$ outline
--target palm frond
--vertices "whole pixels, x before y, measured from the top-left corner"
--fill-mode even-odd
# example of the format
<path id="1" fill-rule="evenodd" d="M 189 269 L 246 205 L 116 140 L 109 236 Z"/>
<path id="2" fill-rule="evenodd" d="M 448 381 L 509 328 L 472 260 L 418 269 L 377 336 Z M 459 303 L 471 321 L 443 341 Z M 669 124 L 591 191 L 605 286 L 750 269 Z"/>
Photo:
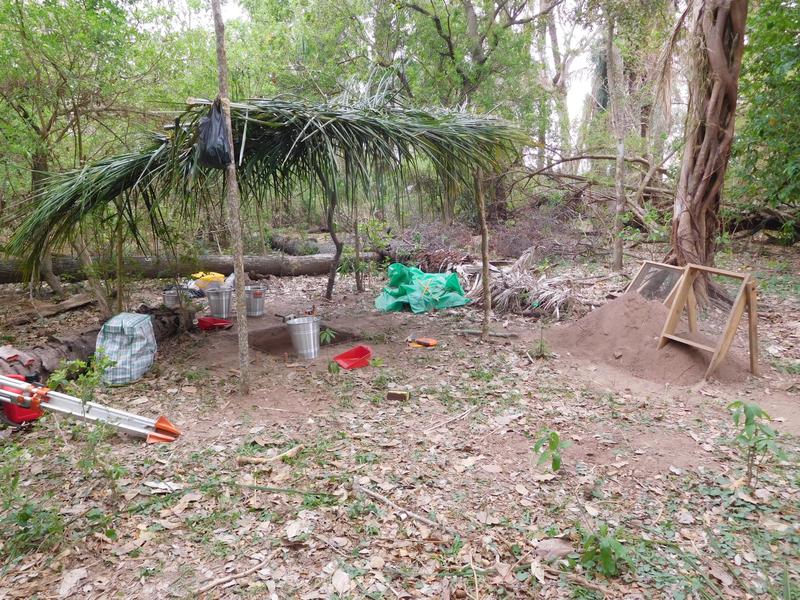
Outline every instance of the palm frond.
<path id="1" fill-rule="evenodd" d="M 312 105 L 290 98 L 257 98 L 231 104 L 234 150 L 244 200 L 285 195 L 300 185 L 323 191 L 325 197 L 339 197 L 355 202 L 358 195 L 369 195 L 371 177 L 378 173 L 399 186 L 415 169 L 431 167 L 446 188 L 469 183 L 474 169 L 494 170 L 528 139 L 523 132 L 502 120 L 455 111 L 409 109 L 381 88 L 378 95 L 345 105 L 338 101 Z M 142 202 L 155 232 L 164 232 L 159 216 L 164 201 L 195 203 L 219 182 L 218 172 L 206 170 L 197 164 L 194 150 L 200 118 L 205 115 L 212 101 L 197 101 L 176 117 L 169 137 L 155 135 L 141 151 L 119 155 L 50 178 L 30 214 L 10 242 L 9 251 L 23 257 L 29 267 L 36 264 L 41 253 L 65 242 L 83 219 L 122 197 L 131 230 L 136 233 L 135 216 Z"/>

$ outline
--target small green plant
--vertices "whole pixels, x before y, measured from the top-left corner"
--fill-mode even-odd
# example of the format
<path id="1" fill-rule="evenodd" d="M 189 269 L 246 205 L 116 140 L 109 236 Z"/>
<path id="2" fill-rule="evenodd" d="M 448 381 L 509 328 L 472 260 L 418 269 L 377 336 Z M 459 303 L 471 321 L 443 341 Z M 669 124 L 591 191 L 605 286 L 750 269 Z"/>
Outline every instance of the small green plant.
<path id="1" fill-rule="evenodd" d="M 369 362 L 370 366 L 377 368 L 384 366 L 384 360 L 381 358 L 371 358 Z"/>
<path id="2" fill-rule="evenodd" d="M 579 526 L 578 531 L 583 541 L 583 547 L 579 562 L 583 568 L 590 572 L 598 572 L 607 577 L 614 577 L 619 575 L 624 565 L 630 563 L 627 551 L 618 539 L 618 532 L 609 528 L 608 524 L 604 523 L 595 531 L 587 531 Z"/>
<path id="3" fill-rule="evenodd" d="M 95 392 L 102 384 L 102 377 L 106 369 L 114 366 L 116 362 L 106 357 L 102 352 L 97 352 L 89 361 L 77 360 L 63 362 L 58 369 L 51 374 L 47 382 L 47 387 L 63 391 L 65 393 L 76 396 L 85 401 L 93 401 L 95 397 Z"/>
<path id="4" fill-rule="evenodd" d="M 13 559 L 32 551 L 46 551 L 58 545 L 64 537 L 64 522 L 57 510 L 42 508 L 30 501 L 26 501 L 21 505 L 7 512 L 0 522 L 4 537 L 3 550 L 6 555 Z"/>
<path id="5" fill-rule="evenodd" d="M 553 357 L 553 355 L 550 351 L 549 347 L 543 336 L 543 324 L 540 328 L 540 336 L 535 346 L 531 349 L 530 353 L 533 359 L 549 359 Z"/>
<path id="6" fill-rule="evenodd" d="M 747 403 L 739 400 L 730 404 L 727 408 L 731 411 L 734 423 L 739 430 L 734 440 L 745 452 L 746 472 L 746 485 L 751 488 L 757 480 L 758 472 L 772 457 L 783 457 L 784 453 L 776 441 L 778 433 L 766 423 L 772 419 L 758 404 Z"/>
<path id="7" fill-rule="evenodd" d="M 328 364 L 327 369 L 329 373 L 335 375 L 339 373 L 341 369 L 340 365 L 336 362 L 331 360 Z"/>
<path id="8" fill-rule="evenodd" d="M 474 369 L 469 371 L 469 375 L 471 378 L 486 382 L 490 382 L 494 378 L 494 374 L 492 371 L 481 369 Z"/>
<path id="9" fill-rule="evenodd" d="M 336 332 L 331 329 L 327 328 L 320 331 L 320 342 L 324 345 L 331 344 L 334 340 L 336 336 Z"/>
<path id="10" fill-rule="evenodd" d="M 374 464 L 380 461 L 378 457 L 374 452 L 363 452 L 365 453 L 360 453 L 355 456 L 355 460 L 357 464 Z"/>
<path id="11" fill-rule="evenodd" d="M 549 462 L 553 472 L 558 471 L 561 467 L 562 462 L 561 451 L 569 447 L 570 443 L 562 441 L 558 432 L 550 429 L 545 429 L 540 435 L 533 447 L 534 453 L 538 455 L 539 459 L 537 464 L 540 465 Z"/>
<path id="12" fill-rule="evenodd" d="M 772 364 L 776 370 L 782 373 L 790 375 L 800 375 L 800 361 L 787 359 L 785 360 L 776 360 L 772 362 Z"/>

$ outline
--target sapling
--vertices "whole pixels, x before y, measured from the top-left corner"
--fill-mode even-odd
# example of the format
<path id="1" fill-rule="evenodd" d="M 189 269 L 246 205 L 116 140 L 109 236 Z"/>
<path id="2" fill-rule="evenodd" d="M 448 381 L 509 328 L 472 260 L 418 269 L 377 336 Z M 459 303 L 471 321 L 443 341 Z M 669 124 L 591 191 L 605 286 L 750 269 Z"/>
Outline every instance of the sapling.
<path id="1" fill-rule="evenodd" d="M 555 472 L 559 470 L 562 462 L 561 457 L 561 451 L 569 447 L 570 443 L 561 440 L 558 432 L 550 429 L 545 429 L 540 435 L 533 447 L 533 452 L 539 456 L 538 466 L 550 461 L 551 469 Z"/>
<path id="2" fill-rule="evenodd" d="M 777 432 L 766 423 L 772 419 L 759 405 L 736 400 L 727 407 L 732 413 L 733 422 L 739 430 L 734 440 L 745 451 L 746 471 L 746 485 L 751 488 L 757 480 L 758 469 L 768 462 L 771 457 L 783 457 L 783 451 L 776 442 Z"/>

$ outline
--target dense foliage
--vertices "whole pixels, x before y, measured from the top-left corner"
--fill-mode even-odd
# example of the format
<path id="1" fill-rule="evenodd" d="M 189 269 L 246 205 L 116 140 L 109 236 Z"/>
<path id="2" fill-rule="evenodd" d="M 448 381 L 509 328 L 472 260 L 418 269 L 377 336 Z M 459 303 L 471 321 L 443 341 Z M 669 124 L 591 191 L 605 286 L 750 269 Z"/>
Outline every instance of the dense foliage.
<path id="1" fill-rule="evenodd" d="M 659 59 L 678 14 L 671 2 L 648 0 L 645 10 L 633 0 L 591 1 L 430 0 L 426 2 L 293 0 L 244 0 L 228 6 L 228 50 L 233 98 L 273 97 L 288 93 L 312 102 L 353 101 L 378 79 L 391 78 L 393 88 L 412 106 L 433 106 L 501 116 L 519 125 L 535 139 L 523 159 L 499 167 L 488 200 L 493 216 L 542 192 L 554 199 L 590 193 L 589 202 L 606 199 L 612 186 L 614 142 L 607 113 L 605 36 L 611 19 L 622 73 L 626 155 L 631 158 L 625 175 L 633 212 L 630 223 L 655 235 L 669 217 L 676 180 L 683 119 L 685 60 L 680 43 L 675 50 L 671 113 L 663 114 L 655 97 L 660 84 Z M 141 147 L 141 133 L 156 131 L 185 108 L 186 98 L 213 98 L 216 93 L 215 54 L 209 11 L 204 1 L 165 3 L 151 0 L 0 0 L 0 179 L 0 222 L 16 225 L 31 211 L 31 193 L 41 186 L 44 172 L 62 171 Z M 800 66 L 800 11 L 795 0 L 763 0 L 752 6 L 742 79 L 735 164 L 726 181 L 734 222 L 769 209 L 779 224 L 792 228 L 798 210 Z M 381 206 L 389 193 L 379 185 L 367 195 L 380 203 L 369 210 L 384 217 L 435 214 L 450 220 L 471 203 L 460 191 L 444 195 L 432 171 L 420 168 L 393 214 Z M 295 194 L 261 206 L 269 224 L 319 220 L 321 198 Z M 564 177 L 527 179 L 524 169 L 547 167 Z M 202 228 L 225 220 L 211 210 L 203 223 L 172 223 L 175 227 Z M 94 248 L 109 243 L 106 227 L 89 227 Z M 570 99 L 585 94 L 585 109 L 578 115 Z M 103 223 L 116 221 L 114 210 L 96 217 Z M 647 175 L 649 169 L 662 163 L 664 168 Z"/>
<path id="2" fill-rule="evenodd" d="M 733 194 L 742 204 L 741 208 L 753 210 L 764 204 L 787 217 L 784 221 L 786 234 L 800 227 L 800 90 L 800 5 L 794 0 L 761 0 L 749 17 L 749 34 L 742 77 L 740 81 L 741 117 L 735 148 L 736 180 L 731 187 Z"/>

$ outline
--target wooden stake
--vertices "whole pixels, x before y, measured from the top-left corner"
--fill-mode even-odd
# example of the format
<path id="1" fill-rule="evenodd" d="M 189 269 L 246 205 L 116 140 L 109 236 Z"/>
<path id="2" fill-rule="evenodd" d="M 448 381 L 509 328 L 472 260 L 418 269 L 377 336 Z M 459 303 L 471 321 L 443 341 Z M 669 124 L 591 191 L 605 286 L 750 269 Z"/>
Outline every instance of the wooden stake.
<path id="1" fill-rule="evenodd" d="M 714 371 L 727 353 L 734 338 L 738 324 L 744 312 L 746 303 L 745 294 L 749 279 L 745 279 L 739 290 L 728 318 L 724 329 L 723 334 L 718 343 L 711 361 L 705 375 L 706 379 Z"/>
<path id="2" fill-rule="evenodd" d="M 662 348 L 668 341 L 666 335 L 675 333 L 685 303 L 692 285 L 697 275 L 695 271 L 686 270 L 677 288 L 677 290 L 660 338 L 658 348 Z"/>
<path id="3" fill-rule="evenodd" d="M 693 286 L 689 288 L 689 292 L 687 298 L 687 314 L 689 329 L 690 332 L 697 332 L 698 329 L 697 324 L 697 302 Z"/>
<path id="4" fill-rule="evenodd" d="M 752 280 L 748 282 L 747 289 L 748 324 L 749 340 L 750 367 L 753 375 L 758 376 L 759 372 L 758 362 L 759 358 L 759 351 L 757 321 L 758 317 L 757 310 L 757 301 L 756 284 Z"/>

